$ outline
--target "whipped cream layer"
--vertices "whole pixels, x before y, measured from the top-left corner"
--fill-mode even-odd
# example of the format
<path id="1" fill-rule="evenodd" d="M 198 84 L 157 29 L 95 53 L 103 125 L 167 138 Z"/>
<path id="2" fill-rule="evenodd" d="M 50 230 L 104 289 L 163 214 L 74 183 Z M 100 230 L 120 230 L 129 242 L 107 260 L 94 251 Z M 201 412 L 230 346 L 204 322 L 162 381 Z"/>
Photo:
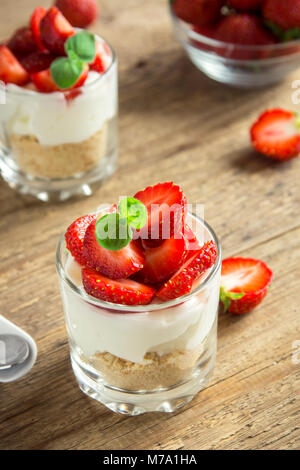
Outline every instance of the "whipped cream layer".
<path id="1" fill-rule="evenodd" d="M 51 146 L 69 143 L 81 142 L 88 139 L 103 127 L 104 122 L 114 117 L 117 111 L 117 66 L 115 62 L 107 73 L 102 76 L 96 72 L 90 71 L 84 86 L 80 89 L 81 93 L 73 99 L 65 100 L 63 93 L 57 92 L 49 94 L 35 92 L 28 88 L 21 88 L 10 83 L 6 87 L 6 104 L 0 106 L 0 121 L 5 127 L 7 135 L 13 134 L 35 136 L 41 145 Z"/>
<path id="2" fill-rule="evenodd" d="M 108 352 L 120 358 L 137 363 L 145 363 L 144 357 L 147 352 L 155 352 L 160 355 L 170 353 L 179 350 L 193 349 L 202 343 L 210 331 L 217 313 L 219 298 L 219 275 L 218 274 L 207 287 L 189 300 L 174 307 L 162 309 L 155 311 L 130 314 L 126 313 L 121 314 L 106 310 L 88 303 L 75 294 L 65 283 L 62 287 L 62 292 L 65 308 L 68 329 L 70 336 L 83 355 L 90 357 L 97 353 Z M 65 269 L 72 282 L 82 289 L 80 267 L 69 255 Z"/>

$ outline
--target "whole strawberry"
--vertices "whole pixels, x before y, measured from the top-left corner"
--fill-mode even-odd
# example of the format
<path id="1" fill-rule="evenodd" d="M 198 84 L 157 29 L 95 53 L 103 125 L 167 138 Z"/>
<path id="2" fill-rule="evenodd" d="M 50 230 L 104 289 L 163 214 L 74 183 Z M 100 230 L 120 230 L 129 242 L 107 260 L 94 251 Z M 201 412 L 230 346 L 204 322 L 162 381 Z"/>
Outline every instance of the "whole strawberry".
<path id="1" fill-rule="evenodd" d="M 254 148 L 260 153 L 273 159 L 283 161 L 292 159 L 299 155 L 300 151 L 300 125 L 299 116 L 295 113 L 281 109 L 271 109 L 273 110 L 268 110 L 261 114 L 257 121 L 252 125 L 250 132 L 251 141 Z"/>
<path id="2" fill-rule="evenodd" d="M 265 19 L 275 24 L 285 30 L 296 28 L 300 28 L 300 0 L 266 0 L 263 7 L 263 15 Z"/>
<path id="3" fill-rule="evenodd" d="M 224 4 L 224 0 L 174 0 L 172 4 L 173 5 L 173 9 L 176 15 L 183 20 L 194 25 L 203 26 L 215 22 L 219 17 L 221 8 Z"/>
<path id="4" fill-rule="evenodd" d="M 88 26 L 98 17 L 99 13 L 98 2 L 95 0 L 57 0 L 55 4 L 56 6 L 63 14 L 72 25 L 76 27 L 84 28 Z"/>
<path id="5" fill-rule="evenodd" d="M 225 17 L 220 23 L 217 28 L 215 37 L 219 40 L 228 43 L 240 45 L 265 45 L 274 43 L 274 39 L 267 29 L 265 29 L 263 23 L 257 16 L 244 13 L 240 13 L 238 14 L 233 14 Z"/>
<path id="6" fill-rule="evenodd" d="M 237 10 L 247 11 L 248 10 L 258 10 L 263 4 L 264 0 L 228 0 L 228 5 Z"/>

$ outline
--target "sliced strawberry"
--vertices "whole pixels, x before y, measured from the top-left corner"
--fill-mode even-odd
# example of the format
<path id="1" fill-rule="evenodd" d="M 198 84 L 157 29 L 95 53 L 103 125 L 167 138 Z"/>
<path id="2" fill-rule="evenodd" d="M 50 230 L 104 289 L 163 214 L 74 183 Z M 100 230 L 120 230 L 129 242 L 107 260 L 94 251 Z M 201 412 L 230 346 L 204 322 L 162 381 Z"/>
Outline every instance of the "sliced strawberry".
<path id="1" fill-rule="evenodd" d="M 29 27 L 22 27 L 16 31 L 9 41 L 8 40 L 7 46 L 13 53 L 18 59 L 36 50 L 37 48 L 34 37 Z"/>
<path id="2" fill-rule="evenodd" d="M 17 85 L 22 86 L 29 82 L 30 78 L 29 74 L 26 71 L 17 59 L 9 49 L 4 45 L 0 45 L 0 79 L 5 83 L 12 83 Z"/>
<path id="3" fill-rule="evenodd" d="M 145 190 L 136 193 L 134 197 L 142 202 L 146 206 L 148 213 L 148 223 L 138 233 L 141 238 L 150 240 L 154 239 L 167 239 L 171 237 L 175 234 L 179 234 L 181 233 L 186 213 L 186 198 L 181 188 L 172 182 L 165 183 L 159 183 L 154 186 L 147 187 Z"/>
<path id="4" fill-rule="evenodd" d="M 102 275 L 98 272 L 89 268 L 82 268 L 82 280 L 85 291 L 90 295 L 104 301 L 127 305 L 142 305 L 149 304 L 155 294 L 155 289 L 145 285 L 129 279 L 113 280 Z"/>
<path id="5" fill-rule="evenodd" d="M 192 230 L 187 224 L 185 224 L 184 231 L 184 235 L 186 242 L 186 259 L 190 258 L 192 256 L 197 252 L 195 251 L 201 248 L 198 240 L 197 237 Z"/>
<path id="6" fill-rule="evenodd" d="M 145 257 L 145 266 L 138 274 L 138 278 L 145 282 L 145 283 L 156 284 L 163 282 L 170 278 L 177 270 L 183 261 L 185 256 L 186 244 L 184 237 L 177 239 L 172 237 L 169 239 L 164 241 L 159 247 L 153 248 L 146 248 L 144 253 Z"/>
<path id="7" fill-rule="evenodd" d="M 130 242 L 127 246 L 118 251 L 111 251 L 102 247 L 98 242 L 96 238 L 95 231 L 96 221 L 93 221 L 88 228 L 85 235 L 84 243 L 87 253 L 88 265 L 100 272 L 104 275 L 112 279 L 119 279 L 126 278 L 143 268 L 145 260 L 144 255 L 134 242 Z"/>
<path id="8" fill-rule="evenodd" d="M 156 295 L 162 300 L 166 301 L 180 297 L 188 293 L 192 290 L 193 284 L 201 275 L 215 263 L 217 256 L 217 247 L 213 241 L 207 242 L 189 258 L 181 267 L 161 288 Z"/>
<path id="9" fill-rule="evenodd" d="M 96 219 L 96 215 L 87 215 L 78 218 L 69 226 L 65 234 L 66 245 L 71 254 L 79 264 L 83 266 L 87 266 L 87 260 L 83 243 L 84 237 L 87 229 L 90 224 Z"/>
<path id="10" fill-rule="evenodd" d="M 58 91 L 66 91 L 60 89 L 56 84 L 53 79 L 51 75 L 50 69 L 32 74 L 31 78 L 34 84 L 38 90 L 42 92 L 47 93 Z M 87 78 L 88 74 L 88 70 L 89 69 L 85 68 L 78 80 L 73 86 L 67 89 L 67 91 L 77 88 L 82 86 Z"/>
<path id="11" fill-rule="evenodd" d="M 92 64 L 90 64 L 90 69 L 99 73 L 101 73 L 105 72 L 106 68 L 104 58 L 104 49 L 102 44 L 98 42 L 96 42 L 96 51 L 95 58 Z"/>
<path id="12" fill-rule="evenodd" d="M 29 74 L 32 74 L 48 69 L 53 61 L 56 57 L 56 56 L 50 53 L 40 51 L 36 51 L 26 56 L 22 59 L 20 61 L 22 65 Z"/>
<path id="13" fill-rule="evenodd" d="M 71 36 L 75 34 L 73 27 L 56 7 L 51 7 L 41 21 L 40 26 L 41 38 L 44 45 L 48 49 L 55 54 L 60 55 L 65 55 L 65 51 L 64 46 L 66 40 Z"/>
<path id="14" fill-rule="evenodd" d="M 273 276 L 272 272 L 263 261 L 254 259 L 237 257 L 239 258 L 229 258 L 222 261 L 221 290 L 220 298 L 225 309 L 232 313 L 241 314 L 248 312 L 258 305 L 266 295 Z"/>
<path id="15" fill-rule="evenodd" d="M 41 21 L 45 15 L 46 15 L 47 11 L 44 7 L 37 7 L 34 11 L 31 17 L 30 21 L 30 25 L 32 33 L 35 39 L 37 45 L 40 50 L 45 52 L 47 50 L 43 43 L 41 39 L 40 26 Z"/>
<path id="16" fill-rule="evenodd" d="M 263 113 L 253 125 L 250 132 L 253 147 L 259 152 L 276 160 L 288 160 L 297 156 L 300 151 L 300 125 L 299 116 L 295 113 L 281 109 L 272 109 Z"/>

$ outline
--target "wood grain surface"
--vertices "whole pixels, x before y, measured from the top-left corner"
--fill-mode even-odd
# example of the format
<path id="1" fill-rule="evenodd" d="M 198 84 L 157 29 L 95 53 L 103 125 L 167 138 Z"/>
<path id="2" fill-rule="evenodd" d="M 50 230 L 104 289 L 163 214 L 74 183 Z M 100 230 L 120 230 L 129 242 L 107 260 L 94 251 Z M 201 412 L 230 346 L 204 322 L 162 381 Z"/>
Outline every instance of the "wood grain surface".
<path id="1" fill-rule="evenodd" d="M 285 164 L 277 164 L 254 153 L 249 146 L 248 130 L 252 121 L 264 108 L 278 106 L 297 109 L 291 102 L 292 81 L 300 78 L 300 69 L 277 86 L 255 91 L 231 89 L 211 81 L 194 68 L 173 38 L 166 0 L 113 0 L 101 0 L 101 20 L 92 27 L 92 31 L 100 33 L 113 44 L 119 57 L 120 120 L 120 158 L 118 171 L 90 198 L 58 205 L 48 205 L 21 198 L 0 181 L 0 307 L 0 313 L 28 331 L 36 340 L 39 351 L 37 363 L 29 375 L 18 382 L 0 386 L 0 449 L 295 449 L 300 447 L 299 415 L 300 393 L 300 363 L 292 362 L 293 343 L 300 338 L 299 306 L 300 250 L 300 158 Z M 101 203 L 115 201 L 119 195 L 131 194 L 147 185 L 166 180 L 181 184 L 190 202 L 205 203 L 205 216 L 221 239 L 224 256 L 238 255 L 262 258 L 274 271 L 274 280 L 268 295 L 260 307 L 248 315 L 237 317 L 221 314 L 219 323 L 217 364 L 212 382 L 188 406 L 173 414 L 150 414 L 129 418 L 114 414 L 98 403 L 88 398 L 78 389 L 71 369 L 63 314 L 54 263 L 54 252 L 59 236 L 73 219 L 96 208 Z M 26 21 L 37 2 L 33 0 L 2 0 L 0 4 L 1 35 L 5 37 Z M 48 1 L 38 1 L 42 5 L 50 5 Z"/>

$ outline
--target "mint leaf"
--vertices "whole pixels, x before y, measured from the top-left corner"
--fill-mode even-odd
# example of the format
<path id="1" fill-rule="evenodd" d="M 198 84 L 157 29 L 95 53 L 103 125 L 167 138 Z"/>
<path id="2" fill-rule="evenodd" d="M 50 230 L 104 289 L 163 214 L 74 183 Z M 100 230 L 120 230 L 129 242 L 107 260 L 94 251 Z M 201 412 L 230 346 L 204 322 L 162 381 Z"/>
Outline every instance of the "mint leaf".
<path id="1" fill-rule="evenodd" d="M 82 61 L 89 63 L 93 62 L 96 52 L 95 38 L 93 34 L 92 34 L 87 31 L 81 31 L 74 35 L 69 38 L 68 39 L 65 44 L 65 50 L 70 59 L 74 60 L 76 58 Z"/>
<path id="2" fill-rule="evenodd" d="M 140 201 L 132 197 L 122 198 L 118 206 L 119 212 L 121 217 L 127 219 L 129 225 L 136 229 L 140 229 L 146 224 L 148 216 L 147 210 L 144 204 Z"/>
<path id="3" fill-rule="evenodd" d="M 78 59 L 74 61 L 69 58 L 60 57 L 60 58 L 55 59 L 52 63 L 50 67 L 51 76 L 59 88 L 63 90 L 72 87 L 78 80 L 83 71 L 84 67 L 84 63 Z"/>
<path id="4" fill-rule="evenodd" d="M 121 218 L 118 213 L 111 213 L 105 215 L 98 220 L 96 224 L 95 231 L 96 238 L 98 242 L 102 247 L 111 251 L 118 251 L 128 245 L 132 239 L 132 232 L 129 226 L 128 227 L 127 219 Z"/>

